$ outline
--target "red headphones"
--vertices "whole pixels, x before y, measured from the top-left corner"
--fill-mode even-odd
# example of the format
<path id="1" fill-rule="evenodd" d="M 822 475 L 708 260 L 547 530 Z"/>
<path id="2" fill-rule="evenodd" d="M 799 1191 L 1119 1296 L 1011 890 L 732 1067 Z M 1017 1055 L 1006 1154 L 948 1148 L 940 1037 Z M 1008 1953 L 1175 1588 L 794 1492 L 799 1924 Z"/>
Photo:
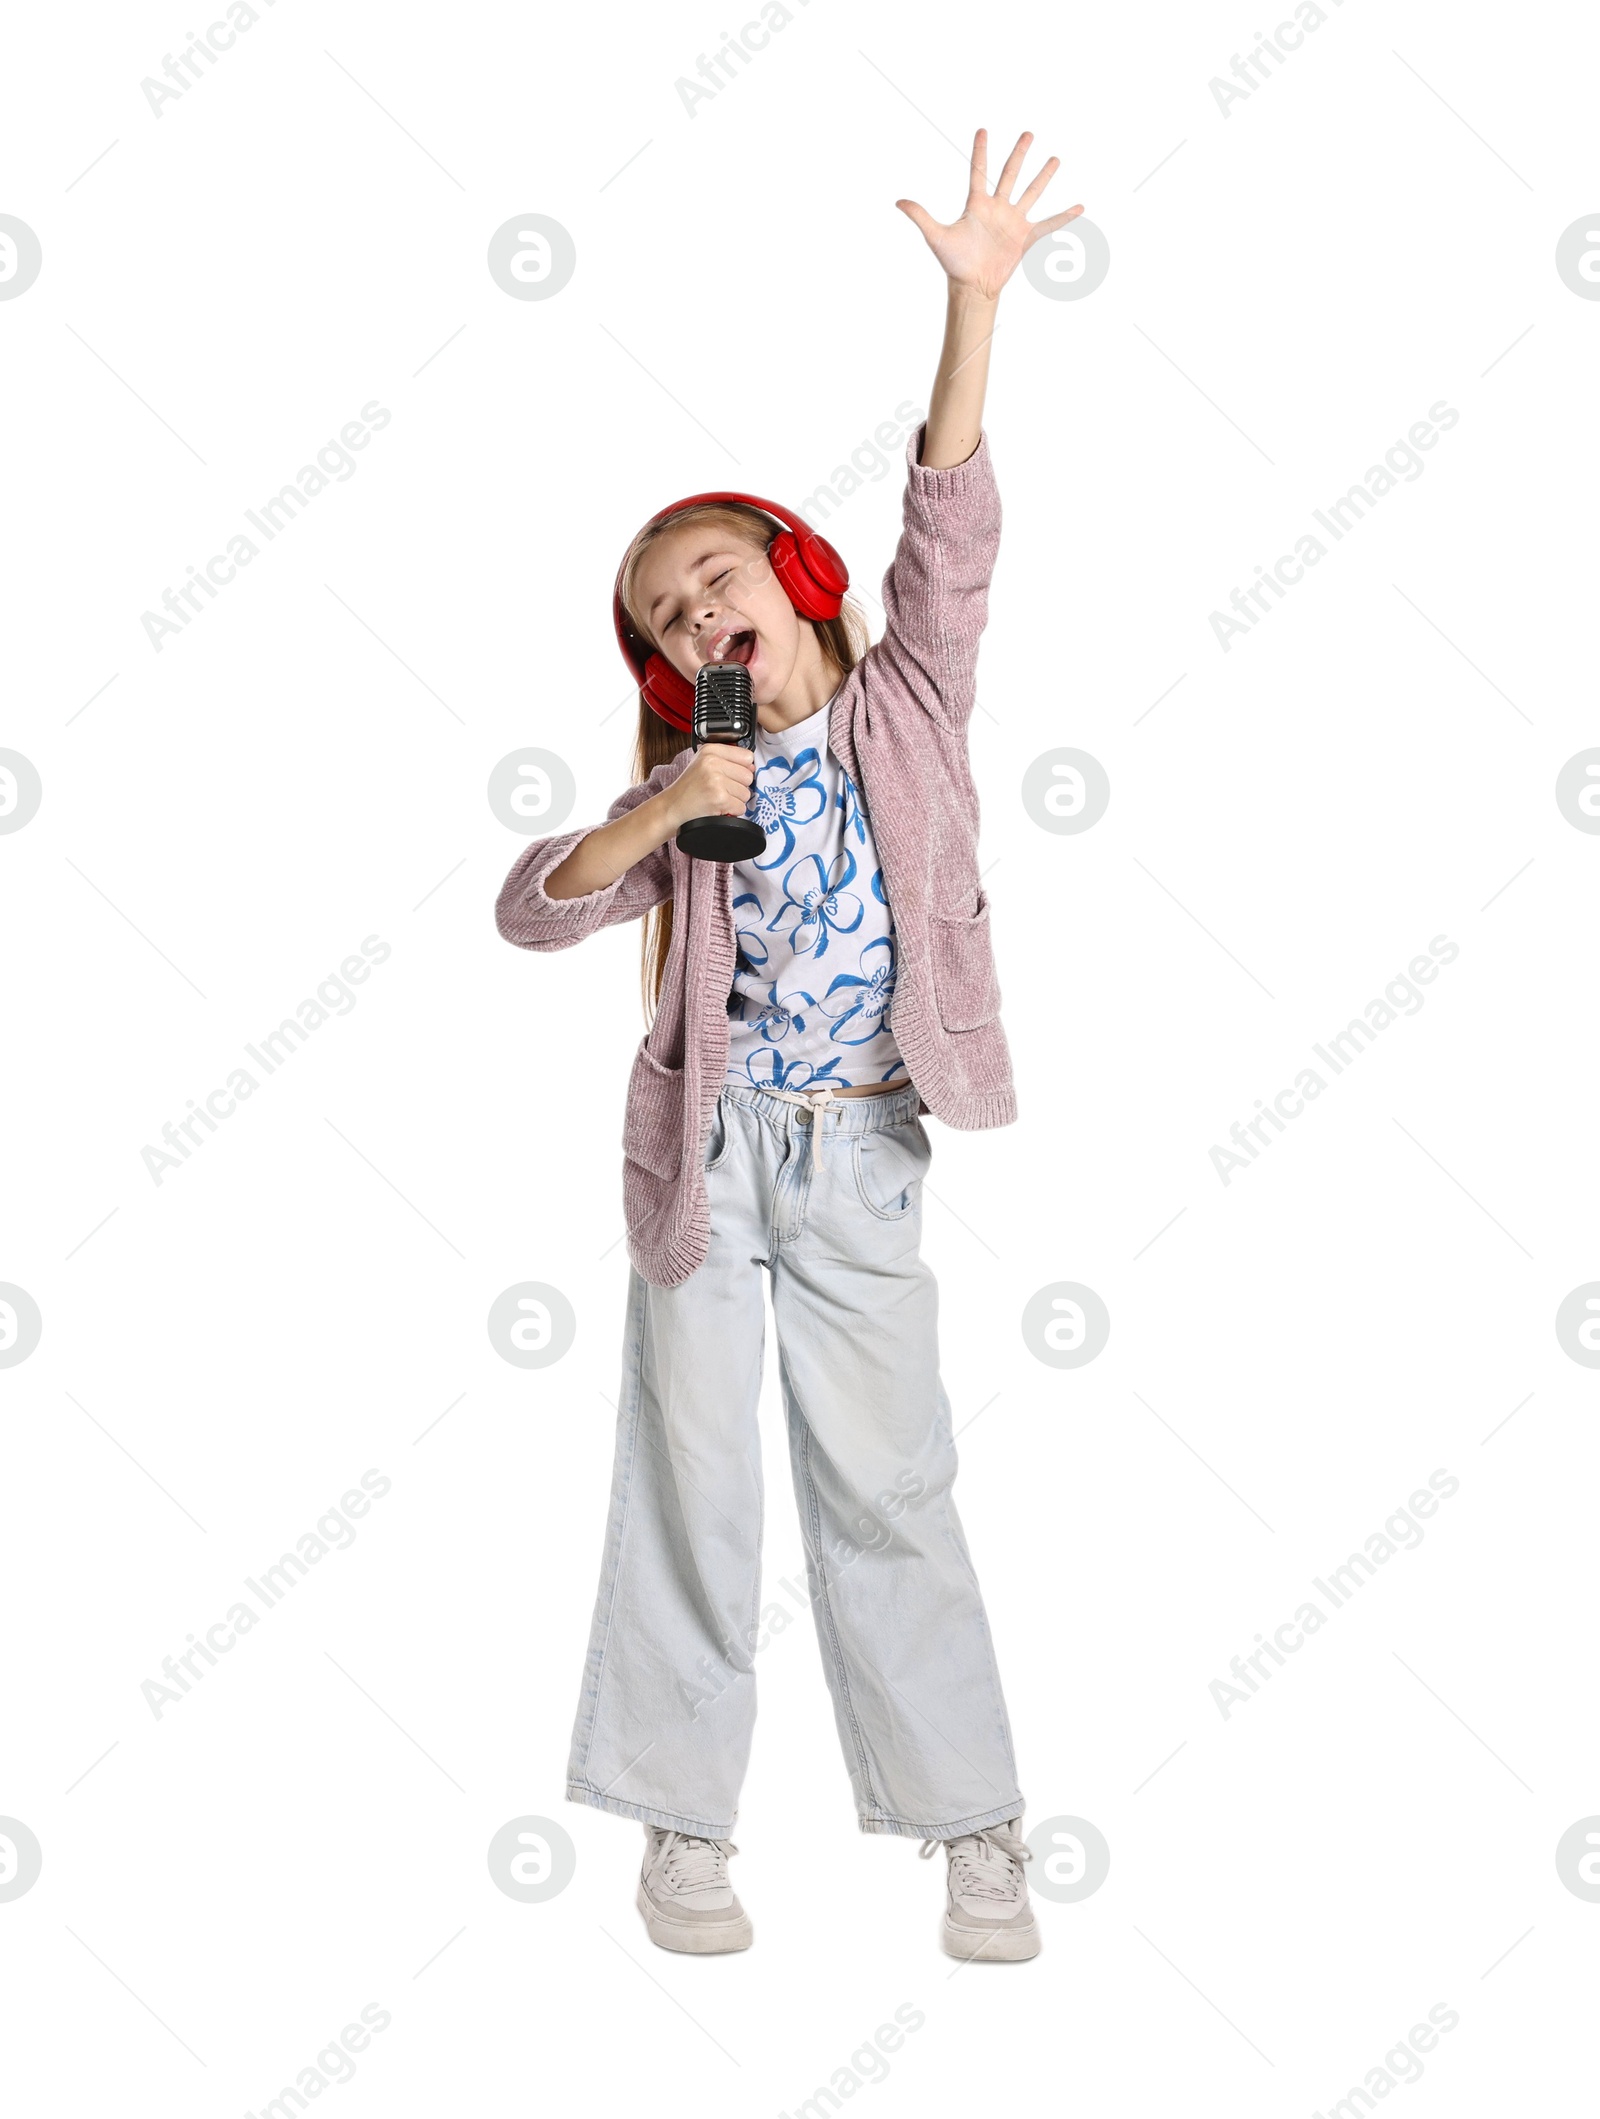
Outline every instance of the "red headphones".
<path id="1" fill-rule="evenodd" d="M 693 495 L 658 512 L 645 527 L 652 527 L 681 510 L 701 504 L 736 502 L 759 508 L 786 526 L 772 536 L 766 552 L 777 578 L 797 612 L 808 619 L 828 619 L 839 615 L 850 578 L 844 562 L 833 546 L 801 520 L 773 502 L 742 493 L 716 492 Z M 614 594 L 614 620 L 619 646 L 648 703 L 660 718 L 681 732 L 691 732 L 695 687 L 658 651 L 651 649 L 631 624 L 624 609 L 621 594 L 623 568 L 619 568 Z"/>

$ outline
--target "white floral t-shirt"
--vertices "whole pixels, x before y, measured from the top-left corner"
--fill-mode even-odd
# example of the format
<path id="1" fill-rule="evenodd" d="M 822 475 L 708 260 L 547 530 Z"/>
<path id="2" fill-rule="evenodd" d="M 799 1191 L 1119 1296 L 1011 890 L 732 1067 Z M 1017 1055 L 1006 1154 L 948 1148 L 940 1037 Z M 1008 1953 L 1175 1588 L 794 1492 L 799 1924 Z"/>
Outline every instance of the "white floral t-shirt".
<path id="1" fill-rule="evenodd" d="M 766 830 L 766 852 L 732 867 L 737 958 L 728 1008 L 730 1022 L 728 1080 L 796 1091 L 826 1084 L 857 1088 L 910 1077 L 887 1022 L 895 981 L 897 940 L 871 831 L 857 788 L 828 746 L 829 705 L 774 735 L 758 725 L 753 742 L 757 768 L 747 812 Z"/>

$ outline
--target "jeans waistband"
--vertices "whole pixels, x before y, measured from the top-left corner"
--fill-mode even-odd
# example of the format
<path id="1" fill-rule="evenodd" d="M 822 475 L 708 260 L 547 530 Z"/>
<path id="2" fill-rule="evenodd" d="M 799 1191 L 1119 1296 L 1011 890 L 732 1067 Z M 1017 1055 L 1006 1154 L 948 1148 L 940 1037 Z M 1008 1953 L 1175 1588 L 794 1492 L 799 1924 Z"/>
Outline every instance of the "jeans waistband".
<path id="1" fill-rule="evenodd" d="M 863 1133 L 901 1124 L 918 1113 L 921 1102 L 920 1091 L 911 1083 L 869 1096 L 842 1096 L 828 1083 L 802 1093 L 731 1082 L 725 1083 L 720 1094 L 724 1099 L 782 1122 L 789 1114 L 833 1112 L 830 1132 Z"/>

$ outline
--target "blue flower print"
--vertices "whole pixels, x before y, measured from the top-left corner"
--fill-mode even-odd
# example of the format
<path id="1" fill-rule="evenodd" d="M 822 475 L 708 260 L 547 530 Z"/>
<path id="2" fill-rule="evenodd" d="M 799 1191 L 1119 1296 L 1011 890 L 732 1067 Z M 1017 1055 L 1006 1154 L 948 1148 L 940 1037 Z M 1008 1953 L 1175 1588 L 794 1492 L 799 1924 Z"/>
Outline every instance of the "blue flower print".
<path id="1" fill-rule="evenodd" d="M 748 996 L 753 1006 L 741 1011 L 741 1019 L 757 1025 L 761 1036 L 769 1045 L 779 1043 L 792 1031 L 803 1035 L 806 1028 L 805 1010 L 815 1005 L 814 997 L 808 992 L 795 988 L 780 999 L 775 982 L 767 988 L 765 997 Z"/>
<path id="2" fill-rule="evenodd" d="M 760 897 L 753 892 L 744 892 L 735 897 L 732 902 L 735 924 L 736 945 L 742 963 L 750 969 L 758 970 L 767 964 L 769 953 L 767 945 L 758 927 L 741 925 L 739 916 L 742 907 L 758 917 L 761 910 Z"/>
<path id="3" fill-rule="evenodd" d="M 753 863 L 759 869 L 773 868 L 793 855 L 796 826 L 808 826 L 823 815 L 827 799 L 820 782 L 820 753 L 812 746 L 791 760 L 780 753 L 758 768 L 745 814 L 759 823 L 769 842 L 769 854 Z"/>
<path id="4" fill-rule="evenodd" d="M 880 866 L 874 872 L 871 882 L 872 895 L 885 907 L 889 914 L 888 924 L 892 933 L 895 925 L 884 882 L 882 870 Z"/>
<path id="5" fill-rule="evenodd" d="M 842 832 L 847 840 L 853 827 L 858 844 L 864 845 L 867 841 L 867 828 L 858 788 L 841 766 L 842 785 L 835 804 L 843 813 Z"/>
<path id="6" fill-rule="evenodd" d="M 895 983 L 895 950 L 893 940 L 885 936 L 867 944 L 860 957 L 860 975 L 841 973 L 835 977 L 819 1005 L 835 1021 L 829 1035 L 834 1042 L 861 1046 L 884 1032 Z"/>
<path id="7" fill-rule="evenodd" d="M 827 951 L 830 932 L 847 935 L 860 926 L 866 911 L 860 899 L 841 887 L 856 875 L 855 857 L 844 847 L 828 871 L 817 854 L 806 856 L 784 875 L 785 901 L 767 924 L 768 931 L 784 932 L 795 955 L 811 954 L 820 959 Z"/>
<path id="8" fill-rule="evenodd" d="M 795 1060 L 786 1065 L 779 1051 L 770 1048 L 750 1055 L 746 1061 L 746 1073 L 753 1086 L 768 1088 L 786 1088 L 798 1091 L 830 1082 L 839 1087 L 856 1086 L 835 1071 L 841 1065 L 839 1056 L 832 1057 L 824 1067 L 817 1069 L 805 1060 Z"/>

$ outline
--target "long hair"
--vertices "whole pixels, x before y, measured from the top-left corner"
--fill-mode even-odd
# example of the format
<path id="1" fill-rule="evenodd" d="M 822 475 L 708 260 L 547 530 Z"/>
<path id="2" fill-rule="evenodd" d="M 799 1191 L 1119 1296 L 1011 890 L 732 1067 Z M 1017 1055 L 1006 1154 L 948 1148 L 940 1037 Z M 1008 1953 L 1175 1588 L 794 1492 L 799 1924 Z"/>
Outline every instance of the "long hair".
<path id="1" fill-rule="evenodd" d="M 658 645 L 635 601 L 635 582 L 644 555 L 667 529 L 702 522 L 733 530 L 740 541 L 765 552 L 779 529 L 762 510 L 740 503 L 707 503 L 677 512 L 641 530 L 630 545 L 621 574 L 621 598 L 628 618 L 642 639 L 652 646 Z M 840 614 L 832 619 L 803 621 L 811 626 L 826 661 L 842 679 L 859 663 L 870 641 L 865 617 L 858 606 L 847 596 Z M 673 929 L 673 902 L 670 898 L 646 915 L 642 935 L 641 990 L 647 1028 L 658 1008 Z M 640 689 L 633 766 L 634 784 L 644 781 L 657 766 L 677 758 L 689 739 L 658 715 Z"/>

